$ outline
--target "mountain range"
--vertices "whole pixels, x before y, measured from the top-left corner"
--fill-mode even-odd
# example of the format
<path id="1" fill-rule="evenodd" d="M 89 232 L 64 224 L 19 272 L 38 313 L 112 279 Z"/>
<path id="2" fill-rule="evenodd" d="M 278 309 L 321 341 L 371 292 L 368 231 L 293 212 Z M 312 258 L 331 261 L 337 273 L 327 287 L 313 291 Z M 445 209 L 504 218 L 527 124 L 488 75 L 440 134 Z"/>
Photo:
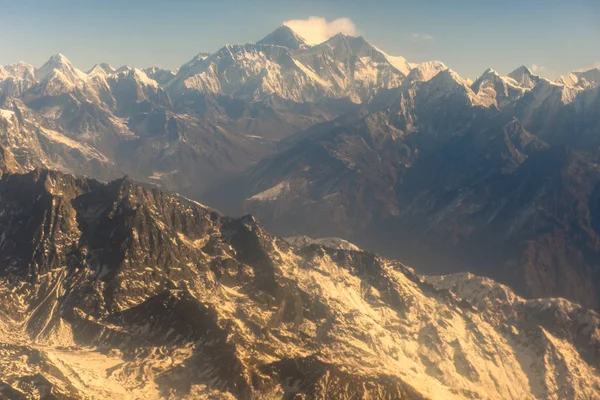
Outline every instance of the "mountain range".
<path id="1" fill-rule="evenodd" d="M 255 43 L 228 45 L 211 54 L 201 53 L 175 71 L 100 64 L 83 73 L 60 53 L 38 68 L 22 62 L 0 68 L 0 347 L 0 395 L 12 398 L 297 398 L 436 399 L 440 398 L 599 399 L 598 358 L 600 283 L 600 69 L 578 70 L 551 82 L 522 65 L 506 77 L 489 68 L 475 80 L 464 79 L 439 60 L 417 64 L 385 53 L 362 38 L 339 34 L 315 46 L 284 25 Z"/>
<path id="2" fill-rule="evenodd" d="M 0 140 L 25 170 L 42 167 L 104 180 L 127 176 L 187 196 L 234 215 L 253 213 L 275 234 L 342 237 L 393 258 L 405 257 L 418 268 L 426 272 L 469 271 L 491 276 L 515 287 L 521 295 L 561 295 L 594 307 L 598 305 L 597 255 L 598 251 L 595 216 L 596 157 L 600 74 L 597 69 L 570 73 L 554 82 L 538 76 L 523 66 L 504 77 L 490 68 L 474 81 L 466 80 L 440 62 L 413 64 L 401 57 L 390 56 L 362 38 L 338 34 L 323 43 L 312 46 L 285 25 L 255 43 L 225 46 L 213 54 L 200 53 L 176 71 L 97 65 L 86 73 L 76 69 L 63 54 L 54 56 L 39 69 L 24 63 L 0 67 Z M 562 166 L 552 172 L 537 163 Z M 505 181 L 527 186 L 528 191 L 516 189 Z M 533 189 L 525 180 L 534 179 L 540 187 Z M 530 177 L 527 167 L 542 175 Z"/>
<path id="3" fill-rule="evenodd" d="M 599 314 L 563 299 L 522 299 L 506 286 L 471 274 L 420 277 L 404 264 L 369 253 L 341 241 L 286 240 L 270 236 L 253 217 L 230 218 L 193 201 L 121 178 L 107 183 L 38 168 L 23 174 L 15 173 L 8 149 L 0 190 L 2 200 L 0 254 L 0 395 L 10 399 L 156 398 L 223 399 L 309 398 L 314 399 L 461 399 L 465 398 L 600 399 L 600 381 L 597 374 L 600 330 Z"/>

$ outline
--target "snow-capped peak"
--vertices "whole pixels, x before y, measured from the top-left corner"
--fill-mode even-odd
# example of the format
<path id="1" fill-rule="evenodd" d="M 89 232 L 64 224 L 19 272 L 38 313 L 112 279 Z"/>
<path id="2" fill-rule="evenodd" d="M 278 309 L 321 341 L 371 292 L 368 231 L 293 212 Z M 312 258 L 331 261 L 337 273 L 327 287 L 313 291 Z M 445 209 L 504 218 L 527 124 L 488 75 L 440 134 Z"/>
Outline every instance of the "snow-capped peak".
<path id="1" fill-rule="evenodd" d="M 441 82 L 451 82 L 456 83 L 460 85 L 464 85 L 467 83 L 458 73 L 453 70 L 449 68 L 442 71 L 436 75 L 435 79 Z"/>
<path id="2" fill-rule="evenodd" d="M 471 84 L 471 88 L 477 95 L 482 104 L 489 106 L 494 105 L 502 109 L 509 104 L 518 99 L 529 89 L 514 79 L 510 77 L 501 76 L 493 68 L 488 68 L 484 73 Z M 524 75 L 527 72 L 523 71 Z"/>
<path id="3" fill-rule="evenodd" d="M 299 35 L 289 27 L 285 25 L 282 25 L 269 34 L 257 43 L 260 44 L 271 45 L 275 45 L 289 48 L 295 50 L 307 47 L 307 42 L 304 38 Z"/>
<path id="4" fill-rule="evenodd" d="M 387 59 L 389 63 L 405 75 L 409 74 L 412 68 L 405 58 L 400 56 L 392 56 L 383 51 L 376 47 L 372 46 L 377 50 L 384 55 Z"/>
<path id="5" fill-rule="evenodd" d="M 39 71 L 52 69 L 56 69 L 73 68 L 73 65 L 67 57 L 60 53 L 54 54 L 56 55 L 51 56 L 49 60 L 41 67 L 37 70 Z"/>
<path id="6" fill-rule="evenodd" d="M 67 57 L 65 56 L 61 53 L 58 53 L 54 55 L 49 58 L 48 63 L 61 64 L 71 64 Z"/>
<path id="7" fill-rule="evenodd" d="M 352 36 L 341 33 L 338 33 L 325 42 L 315 47 L 328 47 L 333 48 L 336 53 L 339 53 L 349 49 L 353 54 L 360 57 L 364 57 L 366 56 L 376 58 L 380 62 L 387 62 L 399 71 L 405 76 L 410 73 L 411 67 L 405 58 L 400 56 L 392 56 L 383 51 L 370 43 L 362 36 Z"/>
<path id="8" fill-rule="evenodd" d="M 352 36 L 341 33 L 338 33 L 319 45 L 314 46 L 314 48 L 327 48 L 340 49 L 340 50 L 345 48 L 350 49 L 354 52 L 359 54 L 374 50 L 381 54 L 381 51 L 367 41 L 361 36 Z"/>
<path id="9" fill-rule="evenodd" d="M 474 81 L 473 86 L 480 86 L 483 82 L 492 80 L 493 81 L 500 81 L 511 86 L 518 87 L 522 87 L 521 83 L 512 77 L 502 76 L 496 71 L 492 68 L 488 68 L 481 76 Z"/>
<path id="10" fill-rule="evenodd" d="M 450 68 L 441 71 L 422 86 L 420 90 L 423 96 L 431 101 L 445 100 L 447 98 L 453 96 L 457 96 L 464 99 L 468 103 L 473 106 L 483 106 L 488 107 L 492 104 L 488 99 L 478 96 L 472 89 L 468 81 L 463 78 Z"/>
<path id="11" fill-rule="evenodd" d="M 523 65 L 518 68 L 509 74 L 508 76 L 513 79 L 521 86 L 525 88 L 533 88 L 540 81 L 540 77 L 533 74 L 531 70 Z"/>
<path id="12" fill-rule="evenodd" d="M 593 68 L 591 69 L 586 69 L 572 72 L 568 74 L 559 77 L 556 82 L 563 85 L 573 87 L 584 89 L 600 86 L 600 68 Z"/>
<path id="13" fill-rule="evenodd" d="M 22 61 L 20 61 L 17 63 L 4 66 L 4 70 L 10 77 L 18 79 L 34 79 L 34 67 L 31 65 Z"/>
<path id="14" fill-rule="evenodd" d="M 512 75 L 527 75 L 532 76 L 533 74 L 531 70 L 526 66 L 524 65 L 522 65 L 509 74 L 509 76 Z"/>
<path id="15" fill-rule="evenodd" d="M 137 81 L 146 86 L 157 87 L 158 87 L 158 83 L 150 78 L 148 76 L 143 70 L 136 68 L 134 68 L 130 73 L 136 81 Z"/>
<path id="16" fill-rule="evenodd" d="M 107 75 L 111 74 L 115 72 L 115 68 L 113 67 L 109 64 L 105 63 L 102 63 L 94 65 L 91 70 L 86 73 L 89 75 Z"/>
<path id="17" fill-rule="evenodd" d="M 333 44 L 336 43 L 343 42 L 351 44 L 355 47 L 358 46 L 367 45 L 371 47 L 375 47 L 369 43 L 365 40 L 363 36 L 353 36 L 345 34 L 340 32 L 330 38 L 323 43 L 329 43 Z"/>
<path id="18" fill-rule="evenodd" d="M 58 73 L 65 79 L 73 83 L 77 81 L 86 79 L 87 75 L 74 67 L 70 61 L 63 54 L 59 53 L 52 56 L 43 66 L 36 70 L 35 74 L 37 79 L 40 81 L 51 78 Z"/>
<path id="19" fill-rule="evenodd" d="M 441 71 L 448 69 L 448 67 L 443 63 L 439 61 L 431 61 L 418 64 L 409 64 L 411 68 L 410 72 L 407 78 L 409 82 L 424 82 L 428 81 L 438 74 Z"/>
<path id="20" fill-rule="evenodd" d="M 131 71 L 133 68 L 128 65 L 124 65 L 115 70 L 116 73 Z"/>
<path id="21" fill-rule="evenodd" d="M 129 68 L 127 69 L 123 69 L 121 68 L 111 77 L 118 81 L 125 79 L 128 80 L 133 80 L 137 85 L 145 87 L 151 87 L 157 89 L 159 85 L 156 81 L 148 76 L 146 72 L 138 68 Z"/>

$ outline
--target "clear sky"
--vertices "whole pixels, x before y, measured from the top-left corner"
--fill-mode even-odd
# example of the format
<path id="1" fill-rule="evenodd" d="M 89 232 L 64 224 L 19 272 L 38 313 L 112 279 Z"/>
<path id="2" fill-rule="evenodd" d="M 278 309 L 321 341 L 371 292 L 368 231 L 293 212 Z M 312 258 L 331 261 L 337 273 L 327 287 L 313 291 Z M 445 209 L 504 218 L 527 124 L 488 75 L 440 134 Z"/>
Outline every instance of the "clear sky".
<path id="1" fill-rule="evenodd" d="M 600 65 L 600 0 L 410 0 L 331 1 L 273 0 L 145 0 L 0 0 L 0 66 L 22 60 L 40 67 L 53 53 L 64 53 L 79 69 L 86 70 L 96 63 L 107 62 L 116 66 L 126 64 L 144 67 L 156 65 L 167 68 L 177 68 L 200 52 L 213 52 L 225 44 L 243 43 L 260 39 L 285 21 L 306 19 L 311 16 L 322 17 L 329 21 L 348 17 L 353 30 L 381 49 L 392 55 L 402 55 L 412 62 L 441 60 L 464 77 L 475 78 L 490 66 L 504 75 L 522 64 L 533 67 L 539 74 L 553 78 L 568 71 Z"/>

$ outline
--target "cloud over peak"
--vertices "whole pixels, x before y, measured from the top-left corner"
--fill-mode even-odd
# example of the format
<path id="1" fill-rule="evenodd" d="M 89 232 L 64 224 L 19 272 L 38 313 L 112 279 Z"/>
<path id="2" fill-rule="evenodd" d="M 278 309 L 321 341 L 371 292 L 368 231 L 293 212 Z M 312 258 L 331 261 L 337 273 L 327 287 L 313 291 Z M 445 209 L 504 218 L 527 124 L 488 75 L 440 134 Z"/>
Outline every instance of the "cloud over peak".
<path id="1" fill-rule="evenodd" d="M 352 20 L 348 18 L 339 18 L 328 22 L 325 18 L 316 16 L 311 16 L 306 19 L 297 19 L 285 21 L 283 24 L 290 28 L 305 39 L 308 43 L 313 45 L 321 43 L 333 36 L 340 33 L 352 36 L 358 36 L 358 29 Z"/>
<path id="2" fill-rule="evenodd" d="M 424 33 L 412 33 L 410 36 L 413 41 L 416 42 L 422 42 L 433 41 L 434 39 L 434 37 L 432 35 Z"/>

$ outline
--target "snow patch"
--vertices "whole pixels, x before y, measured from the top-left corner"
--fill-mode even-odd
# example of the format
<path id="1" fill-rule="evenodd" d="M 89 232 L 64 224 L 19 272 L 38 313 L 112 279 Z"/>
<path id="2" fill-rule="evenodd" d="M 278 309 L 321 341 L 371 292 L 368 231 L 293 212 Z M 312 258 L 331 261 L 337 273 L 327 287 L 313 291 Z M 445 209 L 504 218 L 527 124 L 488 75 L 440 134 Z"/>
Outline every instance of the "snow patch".
<path id="1" fill-rule="evenodd" d="M 276 200 L 286 193 L 290 191 L 290 186 L 289 181 L 284 181 L 268 189 L 249 198 L 248 200 L 263 201 L 272 201 Z"/>
<path id="2" fill-rule="evenodd" d="M 361 249 L 357 246 L 350 242 L 340 238 L 336 238 L 332 237 L 328 238 L 320 238 L 314 239 L 307 236 L 297 236 L 291 237 L 284 238 L 287 242 L 297 247 L 304 247 L 315 244 L 320 246 L 343 250 L 360 251 Z"/>
<path id="3" fill-rule="evenodd" d="M 97 159 L 105 163 L 109 163 L 109 161 L 104 155 L 94 148 L 81 143 L 69 138 L 61 133 L 53 130 L 41 127 L 38 127 L 40 133 L 52 142 L 59 143 L 73 149 L 76 149 L 88 157 Z"/>

